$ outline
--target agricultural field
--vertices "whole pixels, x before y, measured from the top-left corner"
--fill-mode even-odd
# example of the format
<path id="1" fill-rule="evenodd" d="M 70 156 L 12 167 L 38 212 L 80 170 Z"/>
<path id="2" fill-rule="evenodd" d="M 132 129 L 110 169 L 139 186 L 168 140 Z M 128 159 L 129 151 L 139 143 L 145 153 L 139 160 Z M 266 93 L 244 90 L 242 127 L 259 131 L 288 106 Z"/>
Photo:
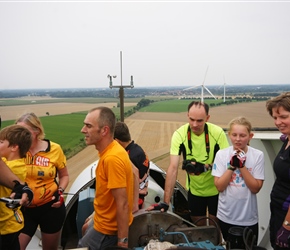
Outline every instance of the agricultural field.
<path id="1" fill-rule="evenodd" d="M 120 99 L 116 98 L 52 98 L 48 96 L 42 97 L 32 96 L 28 96 L 30 97 L 14 98 L 1 98 L 0 101 L 0 106 L 12 106 L 38 104 L 59 103 L 78 103 L 86 104 L 107 103 L 118 103 Z M 134 103 L 138 102 L 141 98 L 127 98 L 125 103 Z"/>
<path id="2" fill-rule="evenodd" d="M 156 102 L 151 103 L 149 106 L 144 107 L 139 110 L 141 112 L 159 112 L 174 113 L 183 112 L 187 110 L 187 108 L 188 104 L 193 100 L 187 99 L 175 99 L 171 100 L 164 100 Z M 209 105 L 223 102 L 220 100 L 208 99 L 204 101 Z M 196 101 L 198 100 L 197 98 Z"/>
<path id="3" fill-rule="evenodd" d="M 85 147 L 85 143 L 83 137 L 83 135 L 80 131 L 83 125 L 83 122 L 88 110 L 97 106 L 105 106 L 111 107 L 118 118 L 120 115 L 120 109 L 116 107 L 115 103 L 84 104 L 62 103 L 56 103 L 52 104 L 40 104 L 16 106 L 10 106 L 0 107 L 0 112 L 2 119 L 2 127 L 5 127 L 14 123 L 18 116 L 27 112 L 34 112 L 40 119 L 44 127 L 46 136 L 47 138 L 60 144 L 68 159 L 77 153 Z M 124 111 L 125 111 L 133 106 L 124 107 Z M 137 105 L 135 104 L 129 103 L 126 105 Z"/>
<path id="4" fill-rule="evenodd" d="M 171 135 L 178 127 L 187 122 L 187 106 L 190 100 L 182 100 L 182 103 L 177 100 L 159 102 L 166 106 L 171 112 L 160 112 L 163 108 L 158 107 L 158 102 L 152 103 L 152 110 L 157 112 L 147 111 L 137 112 L 124 120 L 129 126 L 132 138 L 137 143 L 141 145 L 148 154 L 150 159 L 154 161 L 158 166 L 166 170 L 169 164 L 169 151 Z M 34 112 L 40 117 L 44 125 L 45 131 L 48 138 L 62 145 L 63 149 L 70 148 L 75 148 L 83 143 L 83 136 L 80 132 L 84 118 L 88 110 L 99 105 L 111 107 L 118 113 L 120 109 L 116 108 L 116 103 L 110 103 L 96 103 L 92 104 L 86 103 L 62 103 L 28 104 L 30 105 L 0 107 L 0 114 L 2 118 L 2 127 L 12 123 L 23 111 Z M 210 121 L 226 129 L 229 121 L 236 116 L 245 115 L 252 123 L 253 127 L 268 128 L 274 127 L 273 120 L 266 111 L 265 106 L 265 102 L 254 102 L 250 103 L 246 103 L 210 108 Z M 67 163 L 70 176 L 70 186 L 79 173 L 98 158 L 98 153 L 92 145 L 82 150 L 77 154 L 69 158 Z M 180 182 L 183 186 L 185 182 L 185 172 L 180 169 L 178 176 Z M 126 108 L 132 107 L 132 103 L 125 103 Z M 178 113 L 172 113 L 174 109 Z M 50 115 L 46 115 L 48 111 Z"/>

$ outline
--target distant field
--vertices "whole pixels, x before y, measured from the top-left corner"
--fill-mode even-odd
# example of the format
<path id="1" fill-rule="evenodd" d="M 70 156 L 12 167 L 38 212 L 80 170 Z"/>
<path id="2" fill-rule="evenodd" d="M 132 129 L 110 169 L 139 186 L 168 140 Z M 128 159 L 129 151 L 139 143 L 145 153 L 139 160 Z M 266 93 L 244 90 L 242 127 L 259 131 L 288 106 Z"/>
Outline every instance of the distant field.
<path id="1" fill-rule="evenodd" d="M 113 103 L 113 102 L 117 103 L 119 102 L 119 98 L 60 98 L 40 97 L 35 97 L 31 96 L 31 97 L 20 98 L 14 99 L 15 98 L 11 99 L 4 98 L 0 99 L 0 106 L 6 106 L 27 105 L 36 105 L 40 104 L 57 103 L 85 103 L 89 104 L 104 103 Z M 125 103 L 134 103 L 138 102 L 141 98 L 127 98 Z"/>
<path id="2" fill-rule="evenodd" d="M 83 136 L 80 132 L 83 125 L 83 121 L 88 110 L 97 106 L 104 105 L 112 108 L 118 119 L 120 116 L 120 109 L 116 107 L 116 103 L 103 103 L 98 99 L 98 104 L 70 103 L 61 103 L 39 104 L 28 105 L 14 106 L 0 107 L 0 112 L 2 119 L 2 127 L 13 124 L 17 116 L 26 112 L 35 112 L 40 118 L 43 124 L 47 138 L 60 144 L 68 158 L 69 158 L 85 147 Z M 250 114 L 252 123 L 254 127 L 267 127 L 266 124 L 273 126 L 272 118 L 266 113 L 264 106 L 264 102 L 259 104 L 247 103 L 222 106 L 210 108 L 210 113 L 211 117 L 209 121 L 226 128 L 229 121 L 226 117 L 243 115 L 246 116 Z M 186 115 L 187 106 L 191 100 L 176 100 L 166 100 L 152 103 L 126 119 L 143 119 L 155 121 L 157 120 L 166 121 L 187 122 Z M 152 123 L 152 128 L 147 127 L 146 134 L 144 130 L 141 143 L 145 146 L 149 143 L 148 148 L 152 147 L 152 140 L 147 140 L 154 131 L 155 123 Z M 137 103 L 126 103 L 124 110 L 125 112 L 135 106 Z M 214 102 L 216 103 L 222 100 L 205 100 L 209 104 Z M 7 116 L 11 116 L 9 120 L 4 120 Z M 140 122 L 136 129 L 140 128 Z M 59 101 L 59 99 L 52 99 L 55 101 Z M 170 138 L 171 129 L 168 135 Z M 158 150 L 158 143 L 155 149 Z M 46 115 L 47 111 L 51 115 Z"/>
<path id="3" fill-rule="evenodd" d="M 45 129 L 47 137 L 51 140 L 60 144 L 67 158 L 69 158 L 77 153 L 85 147 L 84 136 L 80 131 L 83 126 L 83 122 L 87 112 L 80 112 L 71 114 L 41 117 L 41 121 Z"/>
<path id="4" fill-rule="evenodd" d="M 15 98 L 0 98 L 0 107 L 3 106 L 29 105 L 47 104 L 54 103 L 76 103 L 89 104 L 110 103 L 119 103 L 119 96 L 118 96 L 114 98 L 84 98 L 78 97 L 80 98 L 52 98 L 48 96 L 39 97 L 37 96 L 27 96 L 29 97 Z M 126 98 L 124 99 L 124 103 L 138 103 L 142 98 L 149 99 L 154 101 L 158 101 L 166 99 L 173 99 L 176 97 L 168 96 L 145 96 L 147 97 L 130 98 Z"/>
<path id="5" fill-rule="evenodd" d="M 183 112 L 187 111 L 188 104 L 192 101 L 199 101 L 199 99 L 175 99 L 171 100 L 164 100 L 156 102 L 151 103 L 149 106 L 144 107 L 139 110 L 141 112 L 161 112 L 176 113 Z M 205 104 L 206 102 L 209 106 L 212 104 L 225 106 L 229 105 L 229 104 L 225 104 L 221 99 L 214 100 L 216 99 L 205 99 Z M 236 104 L 231 104 L 232 105 L 238 105 Z M 212 108 L 210 109 L 214 108 L 216 107 L 210 107 Z"/>
<path id="6" fill-rule="evenodd" d="M 69 158 L 77 153 L 85 147 L 84 138 L 83 134 L 80 131 L 83 125 L 84 117 L 85 119 L 86 114 L 85 112 L 76 113 L 63 115 L 48 116 L 40 117 L 42 123 L 45 131 L 46 137 L 47 138 L 61 145 L 62 148 L 68 159 Z M 16 120 L 10 120 L 2 122 L 2 127 L 5 127 L 14 123 Z"/>
<path id="7" fill-rule="evenodd" d="M 34 112 L 39 117 L 47 116 L 47 111 L 51 117 L 52 116 L 62 114 L 67 114 L 77 112 L 86 112 L 91 109 L 98 106 L 106 106 L 111 108 L 116 111 L 116 115 L 119 116 L 119 108 L 117 108 L 117 102 L 109 102 L 101 103 L 103 102 L 97 103 L 99 102 L 93 103 L 58 103 L 56 98 L 55 103 L 50 103 L 36 104 L 38 103 L 24 105 L 12 106 L 0 106 L 0 114 L 3 121 L 11 120 L 15 120 L 16 118 L 24 113 L 30 112 Z M 136 106 L 136 103 L 124 103 L 124 109 L 125 111 L 133 106 Z"/>
<path id="8" fill-rule="evenodd" d="M 143 112 L 174 112 L 172 113 L 178 112 L 182 112 L 186 110 L 189 102 L 189 100 L 180 100 L 177 99 L 173 100 L 167 100 L 156 102 L 150 103 L 150 105 L 142 108 L 138 111 Z"/>
<path id="9" fill-rule="evenodd" d="M 165 100 L 151 103 L 149 106 L 144 107 L 139 110 L 141 112 L 167 112 L 171 113 L 182 112 L 186 111 L 188 105 L 192 100 L 175 99 L 173 100 Z M 211 104 L 209 103 L 216 102 L 221 102 L 220 100 L 216 100 L 212 99 L 213 100 L 206 101 L 206 103 Z"/>
<path id="10" fill-rule="evenodd" d="M 77 153 L 85 147 L 84 136 L 80 131 L 83 125 L 83 122 L 88 110 L 85 111 L 77 112 L 61 115 L 57 115 L 41 116 L 39 117 L 43 125 L 45 131 L 46 137 L 55 142 L 59 143 L 68 159 Z M 2 127 L 5 127 L 9 125 L 14 124 L 15 120 L 2 121 Z M 116 116 L 119 117 L 120 112 L 119 108 L 112 108 Z M 125 107 L 124 109 L 125 111 L 132 107 Z"/>
<path id="11" fill-rule="evenodd" d="M 2 127 L 14 122 L 17 116 L 21 114 L 25 111 L 34 112 L 41 117 L 47 137 L 52 140 L 61 144 L 64 149 L 69 148 L 76 148 L 82 144 L 83 136 L 80 131 L 83 124 L 83 120 L 88 110 L 99 105 L 104 105 L 112 108 L 119 113 L 119 108 L 113 108 L 117 104 L 116 103 L 93 103 L 89 104 L 79 103 L 60 103 L 38 104 L 19 106 L 0 107 L 0 115 L 4 118 L 10 117 L 7 122 L 2 120 Z M 187 106 L 190 100 L 184 100 L 182 106 L 178 107 L 183 110 L 177 113 L 173 113 L 173 106 L 178 105 L 173 102 L 170 105 L 167 103 L 166 107 L 171 109 L 171 113 L 167 112 L 137 112 L 124 120 L 128 125 L 131 133 L 132 139 L 143 147 L 150 159 L 155 161 L 153 162 L 166 171 L 169 164 L 169 153 L 170 141 L 172 134 L 178 127 L 187 122 Z M 265 107 L 265 102 L 255 102 L 251 103 L 244 103 L 233 105 L 210 108 L 210 114 L 211 116 L 209 121 L 226 128 L 229 121 L 236 116 L 243 115 L 248 117 L 254 127 L 274 127 L 273 119 L 267 113 Z M 82 170 L 94 161 L 98 159 L 98 154 L 94 147 L 90 146 L 75 155 L 68 160 L 68 166 L 70 177 L 70 185 Z M 178 177 L 179 181 L 183 184 L 185 183 L 185 171 L 179 170 Z M 51 114 L 49 117 L 45 114 L 48 110 Z M 125 103 L 125 105 L 132 106 L 132 103 Z"/>

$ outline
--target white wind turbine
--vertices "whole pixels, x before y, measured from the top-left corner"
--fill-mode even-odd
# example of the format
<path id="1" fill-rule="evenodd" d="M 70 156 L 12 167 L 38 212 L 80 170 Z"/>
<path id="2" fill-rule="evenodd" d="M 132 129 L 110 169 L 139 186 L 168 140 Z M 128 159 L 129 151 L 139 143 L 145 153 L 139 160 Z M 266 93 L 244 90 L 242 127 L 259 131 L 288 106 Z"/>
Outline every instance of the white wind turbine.
<path id="1" fill-rule="evenodd" d="M 224 95 L 223 102 L 225 102 L 225 92 L 226 94 L 225 88 L 226 84 L 225 77 L 224 75 Z"/>
<path id="2" fill-rule="evenodd" d="M 209 66 L 208 66 L 206 70 L 205 76 L 203 81 L 201 85 L 198 85 L 184 89 L 185 90 L 187 90 L 201 86 L 201 102 L 205 101 L 204 100 L 204 90 L 206 90 L 215 100 L 216 98 L 206 86 L 204 85 L 207 73 Z"/>

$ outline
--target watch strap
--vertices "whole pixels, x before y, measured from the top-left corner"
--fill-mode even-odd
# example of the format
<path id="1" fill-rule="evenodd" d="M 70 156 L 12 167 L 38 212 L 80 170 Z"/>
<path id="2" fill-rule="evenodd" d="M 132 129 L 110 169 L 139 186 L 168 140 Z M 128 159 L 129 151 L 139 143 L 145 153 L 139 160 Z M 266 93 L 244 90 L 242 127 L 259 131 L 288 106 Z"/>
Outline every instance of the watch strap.
<path id="1" fill-rule="evenodd" d="M 128 238 L 126 237 L 122 238 L 118 238 L 118 242 L 124 243 L 128 243 Z"/>

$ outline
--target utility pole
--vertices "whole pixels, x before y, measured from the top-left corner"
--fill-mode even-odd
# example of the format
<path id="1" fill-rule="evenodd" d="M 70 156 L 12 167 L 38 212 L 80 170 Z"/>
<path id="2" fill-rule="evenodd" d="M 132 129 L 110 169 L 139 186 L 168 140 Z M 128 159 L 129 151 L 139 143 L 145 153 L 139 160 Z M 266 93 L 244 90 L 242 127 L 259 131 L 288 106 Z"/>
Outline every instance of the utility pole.
<path id="1" fill-rule="evenodd" d="M 120 51 L 120 74 L 121 81 L 120 85 L 113 85 L 113 83 L 112 78 L 116 78 L 117 77 L 116 75 L 112 76 L 110 75 L 106 76 L 110 79 L 109 86 L 111 88 L 119 88 L 119 92 L 120 106 L 120 118 L 121 122 L 124 122 L 124 88 L 134 88 L 133 81 L 133 76 L 131 76 L 131 78 L 130 85 L 123 85 L 122 74 L 122 51 Z"/>

